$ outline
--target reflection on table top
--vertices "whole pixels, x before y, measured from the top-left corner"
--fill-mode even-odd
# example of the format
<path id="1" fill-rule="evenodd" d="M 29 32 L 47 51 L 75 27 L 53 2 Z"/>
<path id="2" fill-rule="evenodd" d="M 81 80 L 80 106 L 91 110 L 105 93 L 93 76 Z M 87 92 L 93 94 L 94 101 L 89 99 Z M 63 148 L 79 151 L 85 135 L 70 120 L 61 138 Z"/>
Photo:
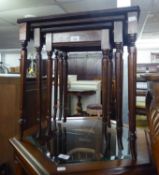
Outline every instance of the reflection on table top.
<path id="1" fill-rule="evenodd" d="M 48 137 L 42 137 L 42 139 L 37 139 L 36 133 L 26 138 L 34 145 L 49 159 L 57 164 L 74 163 L 85 162 L 96 161 L 105 160 L 103 161 L 110 160 L 131 159 L 128 146 L 128 128 L 124 127 L 122 132 L 119 134 L 116 130 L 116 126 L 115 122 L 112 122 L 111 128 L 106 128 L 102 123 L 102 118 L 92 117 L 81 117 L 74 119 L 72 118 L 68 119 L 66 123 L 57 122 L 56 127 L 56 132 L 52 136 Z M 118 139 L 121 139 L 123 144 L 123 148 L 122 150 L 118 143 Z M 68 155 L 67 160 L 65 157 L 59 158 L 61 154 L 65 156 Z M 46 131 L 44 128 L 43 132 L 44 136 Z"/>
<path id="2" fill-rule="evenodd" d="M 153 174 L 154 169 L 152 163 L 150 145 L 148 132 L 146 132 L 142 129 L 137 128 L 136 134 L 137 138 L 135 143 L 136 147 L 137 158 L 136 160 L 132 160 L 129 153 L 129 146 L 131 141 L 128 137 L 128 129 L 125 125 L 123 128 L 123 134 L 122 138 L 124 149 L 118 148 L 117 138 L 120 138 L 121 133 L 117 132 L 115 128 L 115 123 L 112 123 L 111 129 L 108 129 L 108 132 L 104 132 L 105 128 L 102 124 L 102 119 L 94 117 L 83 117 L 76 118 L 74 117 L 67 120 L 67 123 L 57 123 L 57 131 L 48 137 L 44 136 L 40 139 L 37 139 L 35 131 L 40 127 L 38 126 L 33 127 L 24 133 L 25 140 L 20 140 L 17 138 L 11 138 L 10 142 L 14 149 L 16 159 L 25 167 L 29 167 L 34 174 L 44 174 L 48 175 L 57 174 L 92 175 L 99 175 L 104 174 L 113 175 L 117 174 L 126 175 L 136 175 Z M 57 157 L 61 153 L 65 155 L 71 155 L 67 161 Z M 45 130 L 43 130 L 43 134 L 46 134 Z M 46 126 L 44 121 L 45 124 L 41 126 Z M 79 154 L 78 152 L 83 152 Z"/>

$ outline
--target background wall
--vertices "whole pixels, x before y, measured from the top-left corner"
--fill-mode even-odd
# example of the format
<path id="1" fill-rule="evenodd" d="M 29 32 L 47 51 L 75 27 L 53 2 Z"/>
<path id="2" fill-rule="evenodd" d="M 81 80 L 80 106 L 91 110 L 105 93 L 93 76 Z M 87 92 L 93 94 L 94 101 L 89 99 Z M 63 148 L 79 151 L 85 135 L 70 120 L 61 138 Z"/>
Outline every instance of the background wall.
<path id="1" fill-rule="evenodd" d="M 0 50 L 0 61 L 4 61 L 3 62 L 7 68 L 14 67 L 18 67 L 20 64 L 20 50 L 18 49 L 12 49 L 14 50 L 10 49 L 12 50 Z"/>
<path id="2" fill-rule="evenodd" d="M 138 50 L 137 59 L 138 57 L 137 62 L 138 63 L 151 63 L 151 53 L 159 53 L 159 48 L 139 48 Z M 159 45 L 157 46 L 159 47 Z"/>
<path id="3" fill-rule="evenodd" d="M 91 54 L 83 53 L 82 55 L 77 53 L 75 54 L 70 54 L 70 58 L 69 59 L 70 65 L 74 64 L 78 65 L 74 67 L 75 68 L 71 70 L 72 75 L 73 74 L 84 66 L 86 66 L 86 65 L 84 65 L 85 60 L 87 60 L 87 65 L 87 69 L 88 71 L 94 69 L 96 73 L 101 71 L 96 69 L 98 69 L 96 65 L 100 65 L 101 59 L 101 53 L 99 53 L 95 52 Z M 14 67 L 19 66 L 20 62 L 19 63 L 20 55 L 20 49 L 3 49 L 5 50 L 0 50 L 0 61 L 3 60 L 7 67 Z M 138 48 L 137 57 L 137 63 L 151 63 L 151 53 L 159 53 L 159 46 L 158 44 L 158 48 Z M 45 58 L 48 56 L 44 53 L 43 56 Z M 84 60 L 82 61 L 79 60 L 82 58 L 84 58 Z M 95 65 L 93 67 L 89 66 L 91 65 Z M 79 65 L 79 63 L 81 64 L 83 65 Z M 30 56 L 30 55 L 31 54 L 27 55 Z M 73 59 L 76 58 L 75 60 Z M 91 76 L 90 74 L 89 76 Z M 84 78 L 83 76 L 82 78 Z"/>

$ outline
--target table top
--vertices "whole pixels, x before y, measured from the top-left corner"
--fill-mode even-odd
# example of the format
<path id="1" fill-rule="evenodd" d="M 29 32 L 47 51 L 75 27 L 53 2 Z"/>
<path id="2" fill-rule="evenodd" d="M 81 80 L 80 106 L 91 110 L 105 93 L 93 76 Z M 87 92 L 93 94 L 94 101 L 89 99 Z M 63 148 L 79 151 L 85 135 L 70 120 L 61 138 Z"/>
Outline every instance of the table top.
<path id="1" fill-rule="evenodd" d="M 96 161 L 105 160 L 103 161 L 112 160 L 127 159 L 131 159 L 130 151 L 128 145 L 129 144 L 128 139 L 128 127 L 123 128 L 123 134 L 120 136 L 123 143 L 123 149 L 119 148 L 118 143 L 116 125 L 115 123 L 112 123 L 111 128 L 106 128 L 102 123 L 102 117 L 98 118 L 96 117 L 92 118 L 86 117 L 88 118 L 80 118 L 75 119 L 68 119 L 66 123 L 57 122 L 56 131 L 52 137 L 45 139 L 38 139 L 36 133 L 27 137 L 26 139 L 36 146 L 46 157 L 57 164 L 63 164 L 85 162 Z M 65 158 L 60 158 L 61 153 Z M 46 132 L 44 128 L 43 133 Z M 66 160 L 65 157 L 69 157 Z"/>
<path id="2" fill-rule="evenodd" d="M 131 168 L 133 169 L 137 168 L 138 170 L 143 166 L 146 173 L 146 167 L 151 167 L 151 160 L 149 152 L 149 148 L 147 138 L 144 131 L 140 129 L 137 130 L 137 139 L 136 144 L 137 160 L 132 160 L 129 146 L 128 127 L 124 125 L 122 134 L 118 134 L 116 127 L 116 123 L 114 122 L 111 123 L 111 128 L 106 128 L 102 123 L 102 118 L 94 117 L 81 117 L 73 118 L 73 117 L 68 119 L 66 123 L 61 122 L 57 122 L 56 130 L 51 137 L 47 137 L 45 127 L 43 130 L 43 135 L 41 139 L 37 138 L 37 133 L 35 132 L 26 136 L 22 142 L 17 139 L 13 138 L 9 140 L 18 154 L 18 156 L 22 156 L 30 162 L 31 161 L 33 166 L 41 168 L 40 172 L 44 170 L 50 172 L 47 174 L 57 173 L 62 171 L 62 173 L 75 173 L 75 174 L 86 171 L 108 171 L 112 170 L 114 172 L 119 171 L 127 171 L 131 172 Z M 118 142 L 118 137 L 120 137 L 122 141 L 123 145 L 123 149 L 120 148 Z M 59 170 L 60 167 L 63 167 L 63 170 Z M 128 169 L 125 167 L 129 167 Z"/>

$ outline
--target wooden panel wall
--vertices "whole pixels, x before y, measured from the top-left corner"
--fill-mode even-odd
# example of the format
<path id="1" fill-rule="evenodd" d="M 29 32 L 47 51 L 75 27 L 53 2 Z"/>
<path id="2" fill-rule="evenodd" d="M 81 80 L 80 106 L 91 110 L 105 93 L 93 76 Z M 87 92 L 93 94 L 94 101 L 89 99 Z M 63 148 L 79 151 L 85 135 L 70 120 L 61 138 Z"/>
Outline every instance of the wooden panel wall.
<path id="1" fill-rule="evenodd" d="M 68 74 L 76 74 L 78 78 L 78 80 L 93 80 L 100 79 L 101 77 L 101 61 L 102 57 L 100 52 L 98 53 L 84 53 L 70 54 L 68 60 Z"/>
<path id="2" fill-rule="evenodd" d="M 8 139 L 18 134 L 19 132 L 19 126 L 18 122 L 20 114 L 20 79 L 18 78 L 12 78 L 4 77 L 0 77 L 0 164 L 8 162 L 6 163 L 8 163 L 12 164 L 13 158 L 13 154 L 11 145 L 9 143 Z"/>

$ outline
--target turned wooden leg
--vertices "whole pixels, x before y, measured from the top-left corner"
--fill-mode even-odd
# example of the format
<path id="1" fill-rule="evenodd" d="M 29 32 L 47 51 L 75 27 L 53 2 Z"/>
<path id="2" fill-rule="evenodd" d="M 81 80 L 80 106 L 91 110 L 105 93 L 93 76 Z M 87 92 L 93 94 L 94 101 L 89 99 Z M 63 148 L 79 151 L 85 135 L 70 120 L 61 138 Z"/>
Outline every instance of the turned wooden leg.
<path id="1" fill-rule="evenodd" d="M 123 125 L 122 114 L 122 98 L 123 92 L 122 94 L 123 90 L 123 63 L 122 54 L 123 56 L 122 51 L 123 53 L 122 43 L 116 43 L 116 47 L 115 60 L 115 76 L 116 84 L 115 82 L 116 88 L 115 87 L 116 91 L 116 113 L 117 129 L 117 134 L 118 144 L 120 149 L 123 149 L 122 138 L 122 129 Z"/>
<path id="2" fill-rule="evenodd" d="M 63 118 L 64 122 L 66 122 L 68 113 L 68 58 L 67 53 L 64 53 L 64 57 L 63 70 L 64 68 L 63 72 L 63 76 L 64 84 L 63 83 L 64 87 L 63 86 L 64 89 L 64 105 Z"/>
<path id="3" fill-rule="evenodd" d="M 53 111 L 54 121 L 56 121 L 58 104 L 58 74 L 59 64 L 58 66 L 59 62 L 58 64 L 59 60 L 59 54 L 56 50 L 55 56 L 56 54 L 54 62 L 55 67 L 54 65 L 54 102 L 52 103 L 54 103 L 53 107 Z"/>
<path id="4" fill-rule="evenodd" d="M 64 85 L 63 87 L 64 83 L 64 78 L 63 71 L 64 65 L 63 67 L 64 63 L 64 58 L 63 53 L 60 53 L 59 60 L 59 115 L 58 120 L 61 120 L 63 117 L 63 112 L 64 102 L 63 98 L 64 92 Z"/>
<path id="5" fill-rule="evenodd" d="M 37 92 L 37 103 L 36 101 L 37 105 L 37 114 L 36 119 L 39 126 L 39 130 L 37 136 L 38 137 L 40 138 L 41 136 L 41 128 L 42 112 L 42 69 L 41 65 L 42 61 L 42 54 L 41 56 L 42 45 L 40 41 L 41 41 L 41 35 L 40 28 L 36 28 L 35 30 L 34 28 L 34 44 L 36 52 L 37 70 L 36 82 Z"/>
<path id="6" fill-rule="evenodd" d="M 105 50 L 103 51 L 102 68 L 102 98 L 103 114 L 103 122 L 106 123 L 107 126 L 110 126 L 110 114 L 111 110 L 110 112 L 111 95 L 112 78 L 112 62 L 110 58 L 109 57 L 109 50 Z"/>
<path id="7" fill-rule="evenodd" d="M 136 139 L 136 51 L 135 42 L 136 36 L 134 35 L 129 35 L 129 39 L 128 56 L 128 97 L 129 103 L 128 101 L 129 115 L 129 133 L 130 145 L 130 149 L 132 157 L 132 159 L 136 160 L 136 143 L 135 145 Z"/>

